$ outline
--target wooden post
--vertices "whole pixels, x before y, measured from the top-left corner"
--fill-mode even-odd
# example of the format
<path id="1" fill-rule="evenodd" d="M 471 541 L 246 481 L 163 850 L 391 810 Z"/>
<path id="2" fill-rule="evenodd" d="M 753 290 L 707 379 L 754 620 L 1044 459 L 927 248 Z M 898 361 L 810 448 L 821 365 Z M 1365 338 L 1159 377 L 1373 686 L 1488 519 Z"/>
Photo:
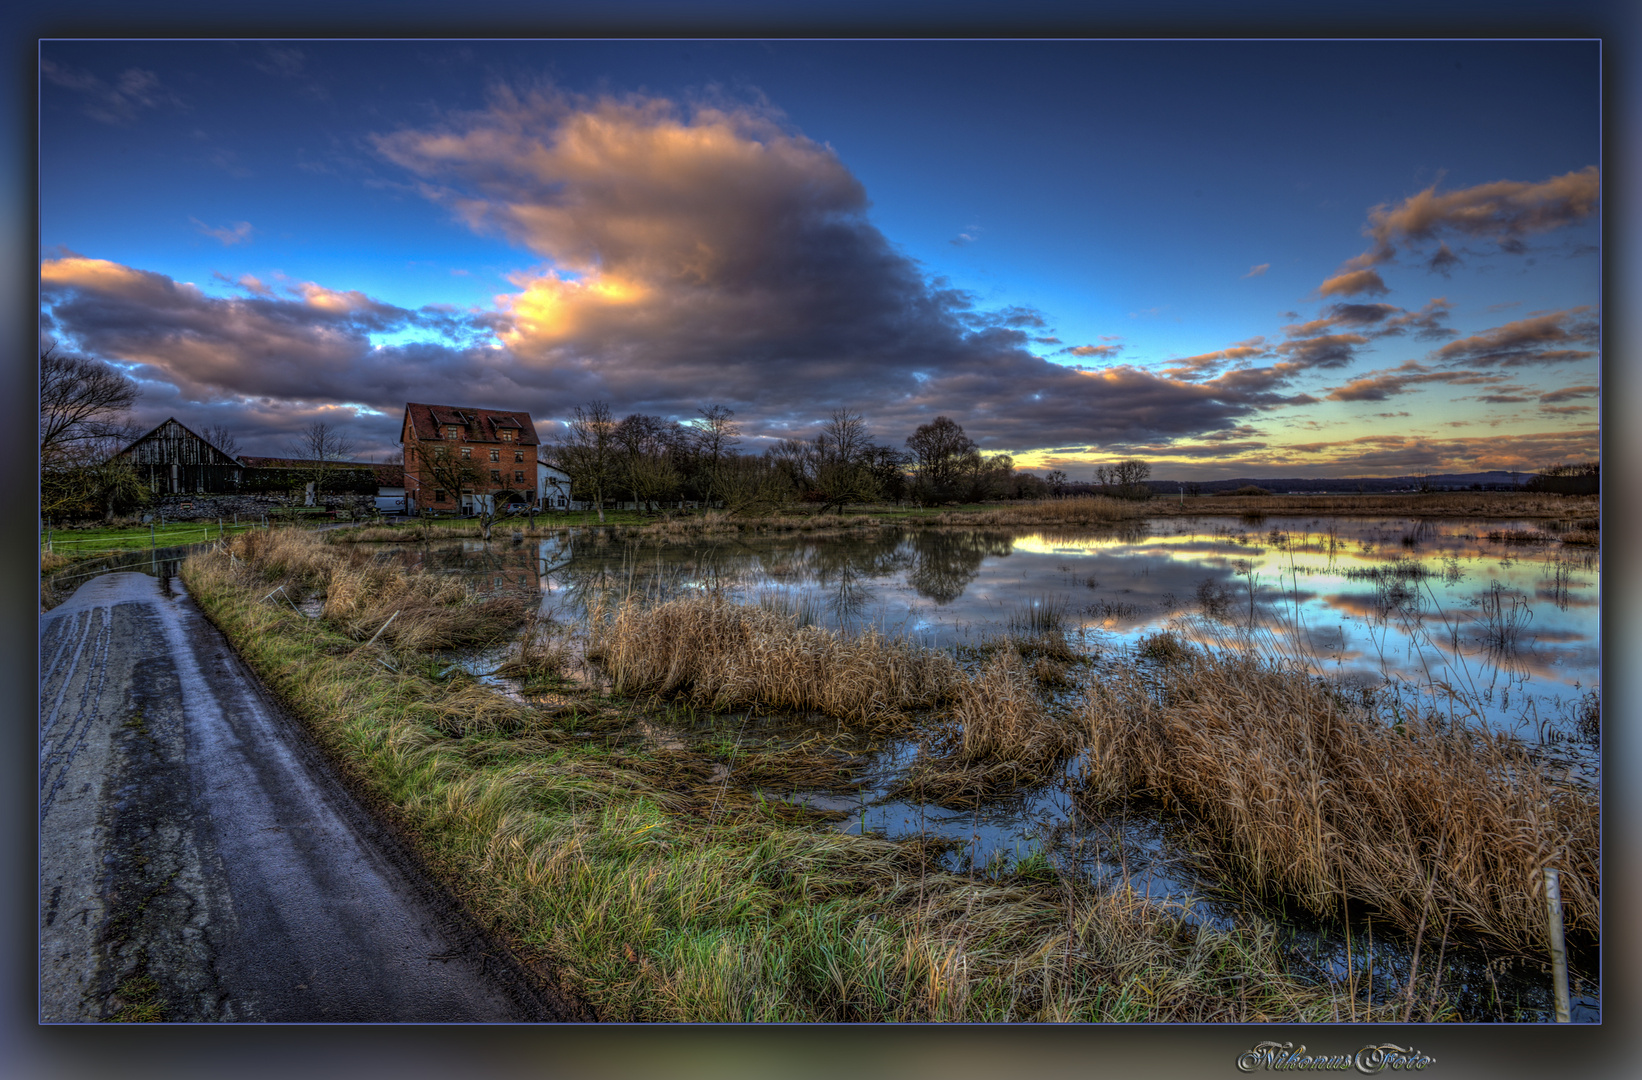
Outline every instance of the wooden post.
<path id="1" fill-rule="evenodd" d="M 1558 1023 L 1567 1023 L 1571 1021 L 1571 1015 L 1562 905 L 1558 870 L 1546 867 L 1544 871 L 1549 936 L 1555 999 L 1555 1018 Z"/>

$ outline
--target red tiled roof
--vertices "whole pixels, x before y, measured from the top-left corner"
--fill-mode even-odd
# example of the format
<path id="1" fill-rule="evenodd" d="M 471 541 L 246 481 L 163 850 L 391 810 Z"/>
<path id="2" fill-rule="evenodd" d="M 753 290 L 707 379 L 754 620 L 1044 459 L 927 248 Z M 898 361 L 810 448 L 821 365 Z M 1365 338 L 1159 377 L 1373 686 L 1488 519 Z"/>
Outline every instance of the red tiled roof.
<path id="1" fill-rule="evenodd" d="M 475 443 L 500 443 L 499 430 L 508 429 L 518 433 L 511 441 L 516 445 L 535 446 L 539 441 L 529 414 L 524 412 L 432 404 L 406 403 L 406 419 L 418 440 L 439 440 L 441 427 L 453 424 L 463 426 L 462 440 Z"/>

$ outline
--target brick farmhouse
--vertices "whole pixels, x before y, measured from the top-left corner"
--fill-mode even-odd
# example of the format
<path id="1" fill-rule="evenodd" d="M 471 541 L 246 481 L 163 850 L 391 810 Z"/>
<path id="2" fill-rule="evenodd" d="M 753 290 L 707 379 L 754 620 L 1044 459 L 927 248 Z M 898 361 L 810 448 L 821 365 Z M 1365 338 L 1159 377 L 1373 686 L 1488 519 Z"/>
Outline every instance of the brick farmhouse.
<path id="1" fill-rule="evenodd" d="M 539 460 L 540 441 L 528 412 L 432 404 L 406 403 L 402 427 L 403 481 L 407 511 L 472 513 L 488 500 L 498 507 L 509 502 L 556 510 L 568 507 L 568 478 Z M 478 468 L 473 483 L 452 491 L 439 483 L 427 463 L 442 454 L 461 455 Z"/>

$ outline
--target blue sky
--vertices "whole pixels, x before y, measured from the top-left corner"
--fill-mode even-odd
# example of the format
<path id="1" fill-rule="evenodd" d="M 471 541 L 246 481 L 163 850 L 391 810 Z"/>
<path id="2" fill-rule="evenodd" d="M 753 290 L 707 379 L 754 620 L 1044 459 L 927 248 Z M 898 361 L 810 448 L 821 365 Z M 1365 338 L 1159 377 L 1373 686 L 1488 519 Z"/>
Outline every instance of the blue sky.
<path id="1" fill-rule="evenodd" d="M 801 432 L 839 404 L 863 411 L 880 440 L 895 444 L 937 414 L 951 415 L 988 449 L 1080 476 L 1101 460 L 1142 455 L 1164 476 L 1365 475 L 1523 467 L 1596 456 L 1601 54 L 1594 42 L 45 42 L 41 51 L 42 331 L 73 350 L 124 365 L 144 386 L 139 420 L 228 424 L 247 452 L 271 452 L 315 417 L 346 425 L 366 455 L 391 454 L 404 399 L 529 409 L 545 431 L 582 400 L 685 419 L 713 401 L 735 407 L 750 442 Z"/>

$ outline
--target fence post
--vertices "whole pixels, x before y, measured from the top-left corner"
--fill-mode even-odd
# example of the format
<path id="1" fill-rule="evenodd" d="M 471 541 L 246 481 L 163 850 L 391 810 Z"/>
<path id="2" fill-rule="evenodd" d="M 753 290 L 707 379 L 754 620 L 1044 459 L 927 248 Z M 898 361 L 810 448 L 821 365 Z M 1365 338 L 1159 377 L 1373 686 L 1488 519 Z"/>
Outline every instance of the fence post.
<path id="1" fill-rule="evenodd" d="M 1544 875 L 1555 1000 L 1555 1018 L 1558 1023 L 1567 1023 L 1571 1021 L 1571 1013 L 1564 934 L 1564 923 L 1558 870 L 1547 867 L 1543 870 Z"/>

